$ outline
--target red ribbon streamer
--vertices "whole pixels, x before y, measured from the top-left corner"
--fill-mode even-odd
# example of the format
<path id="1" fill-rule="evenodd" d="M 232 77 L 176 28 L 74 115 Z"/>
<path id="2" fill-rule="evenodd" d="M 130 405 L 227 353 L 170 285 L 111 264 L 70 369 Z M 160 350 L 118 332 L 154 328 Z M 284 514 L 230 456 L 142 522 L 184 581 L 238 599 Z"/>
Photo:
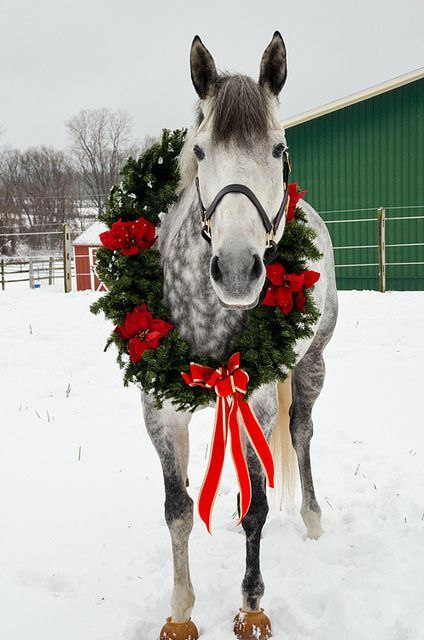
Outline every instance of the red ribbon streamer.
<path id="1" fill-rule="evenodd" d="M 237 414 L 241 415 L 247 435 L 263 467 L 269 486 L 274 488 L 274 465 L 270 449 L 261 427 L 249 404 L 243 397 L 246 393 L 249 379 L 248 375 L 240 366 L 240 353 L 236 352 L 229 358 L 228 366 L 216 369 L 195 363 L 190 363 L 190 373 L 182 372 L 182 377 L 188 385 L 214 389 L 217 395 L 214 431 L 210 451 L 208 467 L 199 495 L 198 506 L 199 513 L 209 532 L 211 532 L 211 514 L 218 489 L 223 467 L 226 445 L 229 433 L 231 444 L 231 451 L 240 490 L 240 523 L 249 510 L 252 494 L 249 472 L 243 450 Z"/>

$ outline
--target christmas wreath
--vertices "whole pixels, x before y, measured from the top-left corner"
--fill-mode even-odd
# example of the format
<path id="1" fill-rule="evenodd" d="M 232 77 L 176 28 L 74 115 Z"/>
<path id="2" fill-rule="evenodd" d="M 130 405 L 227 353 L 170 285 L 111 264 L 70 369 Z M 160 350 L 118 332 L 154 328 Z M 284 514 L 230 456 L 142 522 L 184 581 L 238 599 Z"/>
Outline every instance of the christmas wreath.
<path id="1" fill-rule="evenodd" d="M 165 130 L 160 141 L 150 147 L 137 159 L 129 158 L 122 171 L 122 182 L 112 188 L 106 212 L 98 217 L 110 228 L 100 236 L 103 246 L 98 249 L 96 270 L 109 291 L 90 307 L 95 314 L 101 311 L 116 325 L 106 345 L 115 344 L 118 351 L 118 362 L 124 371 L 124 383 L 135 382 L 155 397 L 158 407 L 168 398 L 177 408 L 192 411 L 209 403 L 215 396 L 214 387 L 205 379 L 195 378 L 190 364 L 197 356 L 173 325 L 163 299 L 163 275 L 159 254 L 154 244 L 160 220 L 177 200 L 176 189 L 179 180 L 178 157 L 186 138 L 186 130 Z M 320 274 L 307 269 L 307 263 L 319 259 L 320 254 L 314 243 L 315 235 L 298 203 L 304 192 L 299 191 L 295 183 L 288 186 L 290 198 L 285 230 L 274 262 L 266 267 L 267 279 L 259 304 L 247 313 L 243 329 L 234 339 L 225 358 L 226 363 L 236 351 L 244 371 L 249 373 L 244 393 L 249 394 L 262 384 L 282 380 L 295 363 L 294 345 L 300 339 L 310 337 L 319 315 L 310 292 Z M 218 371 L 222 365 L 209 358 L 201 358 L 204 371 Z"/>

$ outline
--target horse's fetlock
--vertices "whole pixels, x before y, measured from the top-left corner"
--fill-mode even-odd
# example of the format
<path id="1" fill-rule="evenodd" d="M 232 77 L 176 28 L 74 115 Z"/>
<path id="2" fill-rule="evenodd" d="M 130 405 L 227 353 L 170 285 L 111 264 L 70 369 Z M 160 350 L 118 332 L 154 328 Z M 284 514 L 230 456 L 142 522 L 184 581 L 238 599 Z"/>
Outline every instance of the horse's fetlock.
<path id="1" fill-rule="evenodd" d="M 171 599 L 172 617 L 173 622 L 182 623 L 190 619 L 191 613 L 195 603 L 195 596 L 192 587 L 188 588 L 185 588 L 180 585 L 178 589 L 174 589 L 173 594 Z"/>
<path id="2" fill-rule="evenodd" d="M 242 591 L 246 596 L 256 598 L 262 597 L 264 595 L 265 587 L 261 574 L 256 572 L 248 572 L 245 576 L 243 580 L 242 587 Z"/>
<path id="3" fill-rule="evenodd" d="M 265 591 L 265 586 L 260 572 L 247 572 L 242 583 L 243 607 L 245 610 L 256 611 L 259 609 L 260 603 Z"/>

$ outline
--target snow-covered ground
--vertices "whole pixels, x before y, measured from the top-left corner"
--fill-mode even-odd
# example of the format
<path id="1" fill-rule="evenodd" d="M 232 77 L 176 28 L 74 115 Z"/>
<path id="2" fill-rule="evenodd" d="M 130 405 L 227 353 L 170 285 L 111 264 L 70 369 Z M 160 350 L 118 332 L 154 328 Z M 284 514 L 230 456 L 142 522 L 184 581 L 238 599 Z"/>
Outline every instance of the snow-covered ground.
<path id="1" fill-rule="evenodd" d="M 96 293 L 63 294 L 58 287 L 0 292 L 1 441 L 0 448 L 0 640 L 155 640 L 169 610 L 171 563 L 169 538 L 163 517 L 163 491 L 160 465 L 143 426 L 137 389 L 124 389 L 113 351 L 101 351 L 110 328 L 103 318 L 90 315 L 88 308 Z M 327 380 L 315 411 L 315 434 L 312 453 L 317 493 L 323 512 L 324 537 L 317 541 L 307 540 L 299 514 L 271 511 L 263 536 L 262 570 L 267 589 L 262 603 L 272 621 L 275 640 L 421 640 L 424 636 L 424 370 L 423 293 L 342 292 L 338 330 L 326 353 Z M 236 486 L 230 465 L 226 470 L 214 511 L 214 532 L 211 538 L 197 516 L 191 540 L 191 569 L 197 600 L 193 615 L 204 640 L 231 640 L 233 617 L 240 605 L 240 587 L 244 566 L 244 532 L 234 524 Z M 212 410 L 196 413 L 191 426 L 190 491 L 195 498 L 206 466 L 205 451 L 212 429 Z"/>

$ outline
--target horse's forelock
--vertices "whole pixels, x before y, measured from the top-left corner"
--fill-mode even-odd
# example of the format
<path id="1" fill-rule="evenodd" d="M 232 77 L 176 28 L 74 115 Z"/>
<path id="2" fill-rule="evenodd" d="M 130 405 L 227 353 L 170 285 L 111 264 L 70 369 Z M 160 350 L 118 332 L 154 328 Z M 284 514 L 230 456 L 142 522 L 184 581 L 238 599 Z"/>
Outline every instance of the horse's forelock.
<path id="1" fill-rule="evenodd" d="M 232 143 L 242 147 L 249 147 L 256 143 L 267 139 L 273 120 L 268 98 L 262 87 L 249 77 L 242 75 L 221 74 L 217 79 L 216 88 L 212 101 L 212 135 L 214 142 L 227 144 Z"/>

